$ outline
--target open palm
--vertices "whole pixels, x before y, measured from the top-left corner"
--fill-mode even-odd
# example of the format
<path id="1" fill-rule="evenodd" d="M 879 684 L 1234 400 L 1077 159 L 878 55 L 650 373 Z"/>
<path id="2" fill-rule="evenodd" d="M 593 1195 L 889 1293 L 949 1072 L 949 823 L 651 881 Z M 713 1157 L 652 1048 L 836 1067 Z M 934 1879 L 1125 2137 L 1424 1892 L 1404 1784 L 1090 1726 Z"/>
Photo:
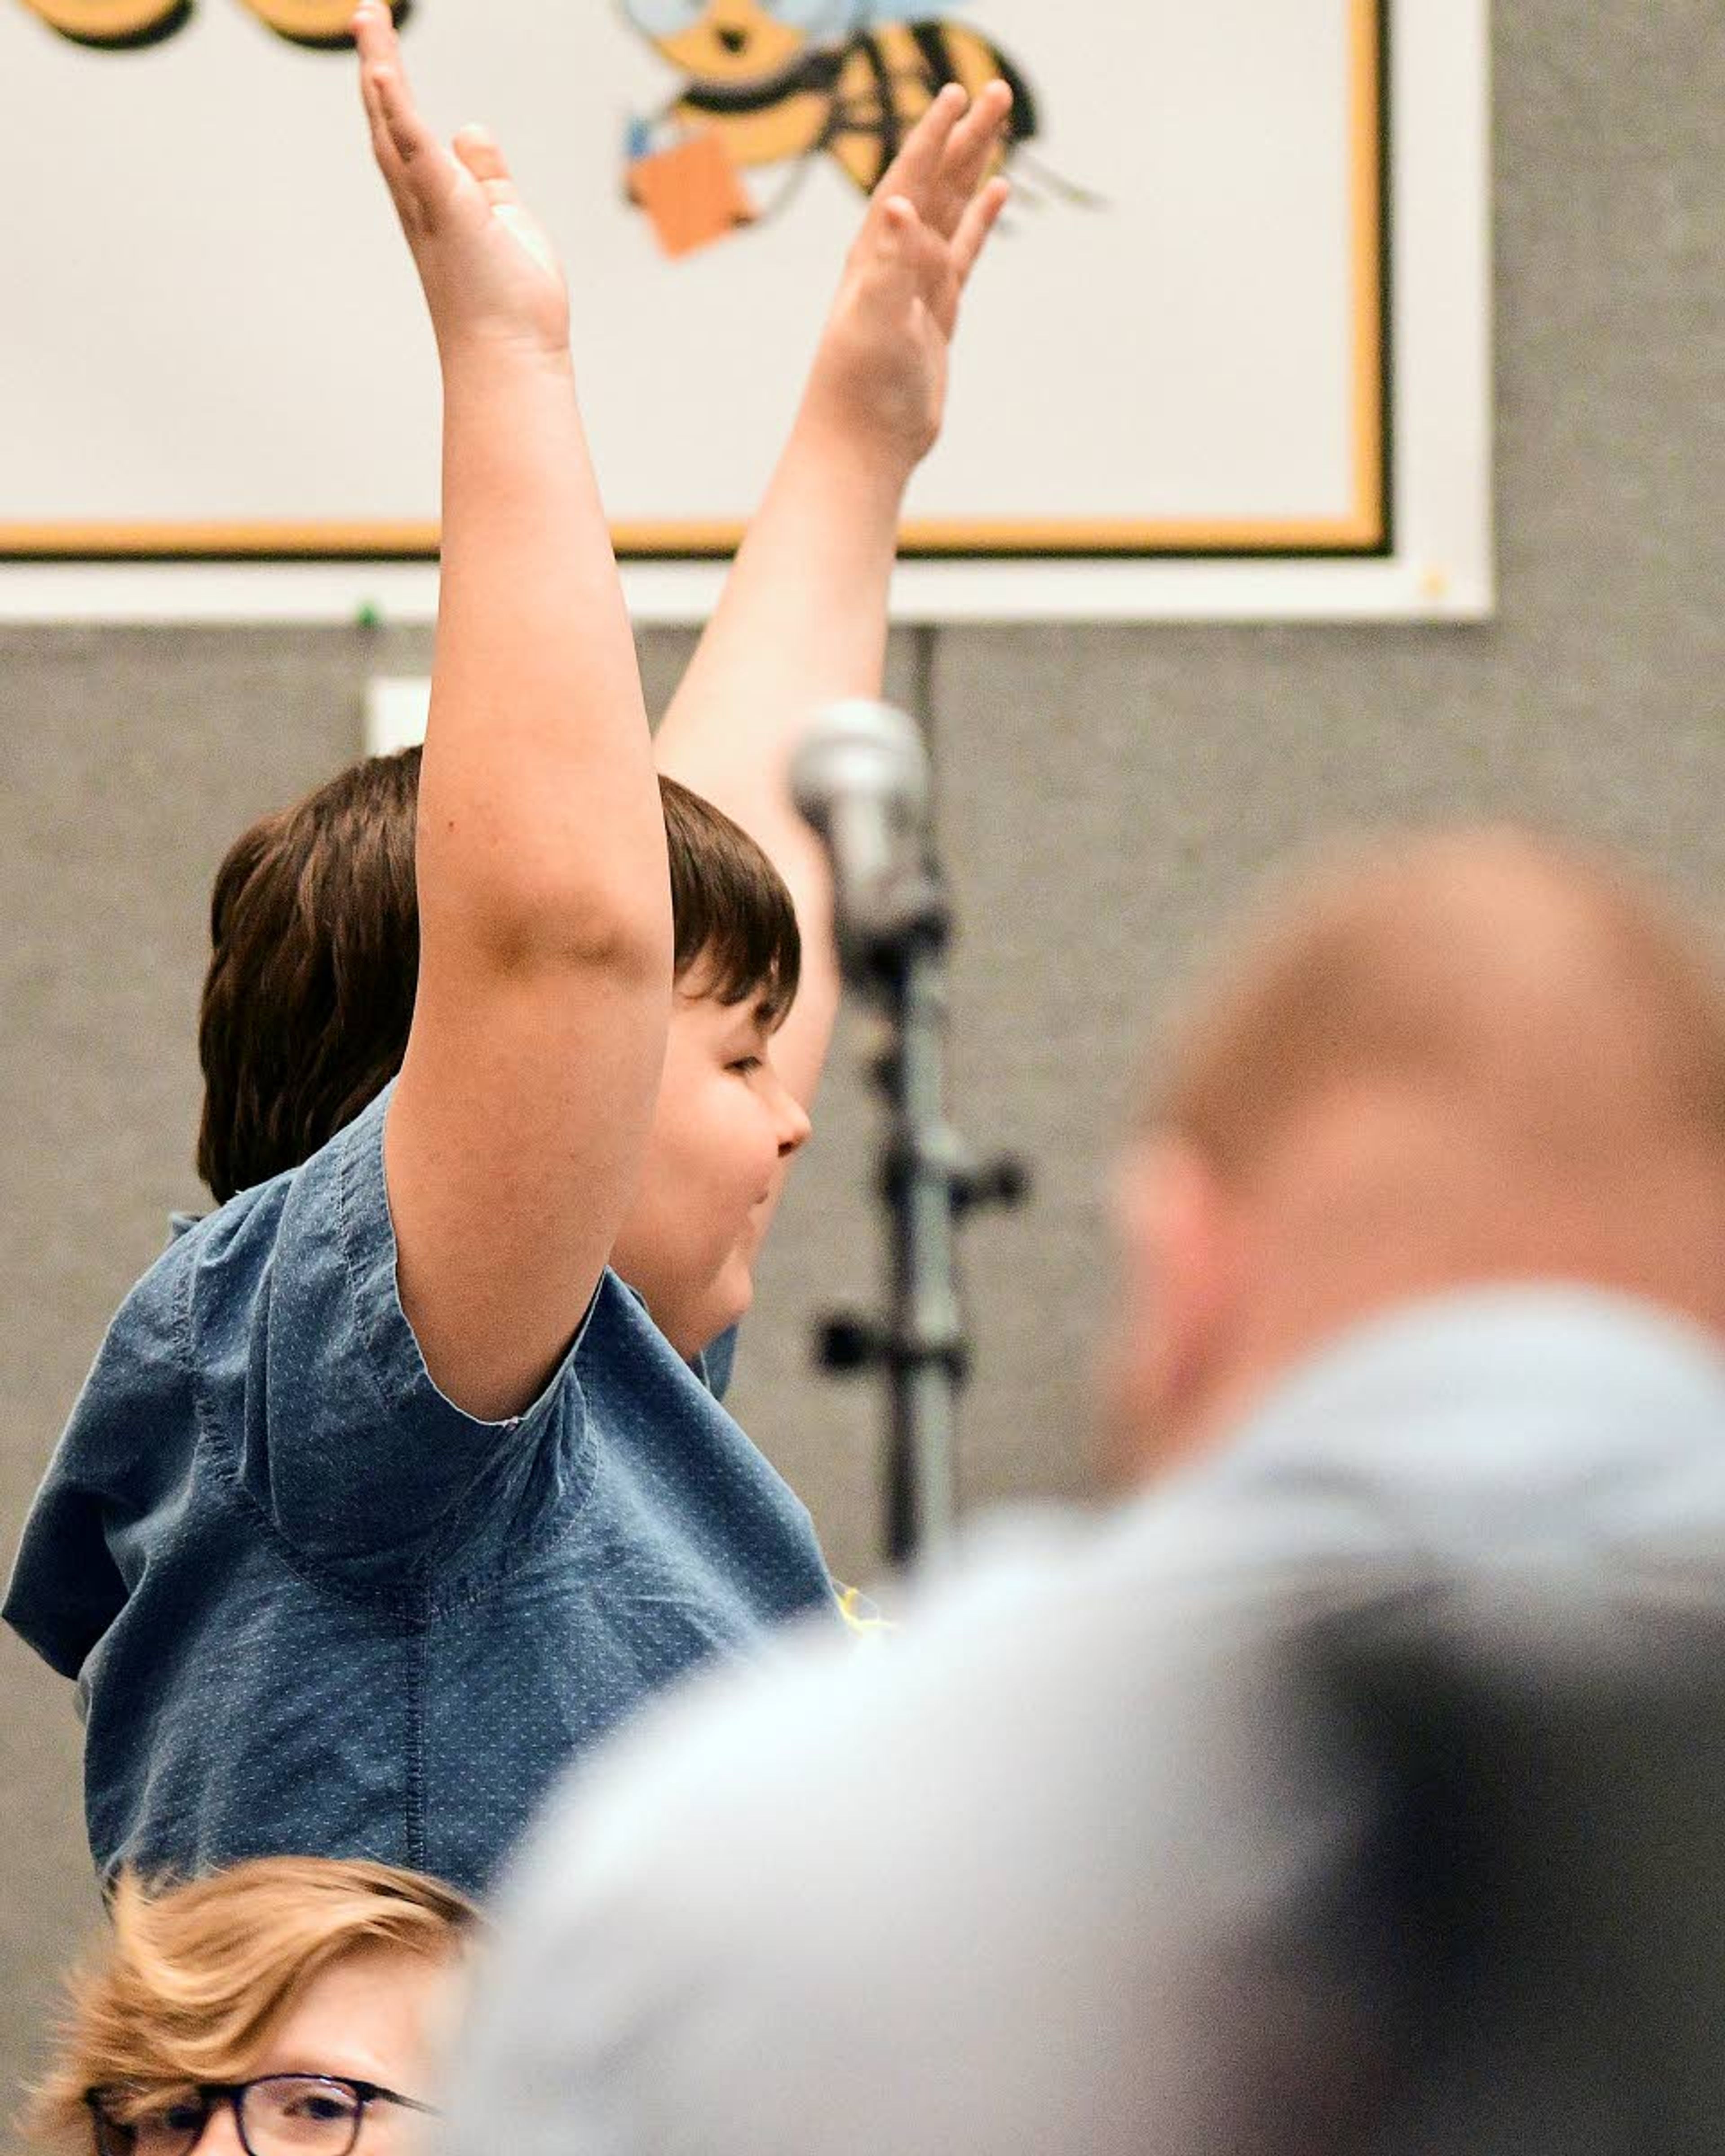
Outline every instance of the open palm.
<path id="1" fill-rule="evenodd" d="M 361 59 L 361 86 L 376 160 L 390 192 L 416 262 L 440 344 L 453 337 L 505 336 L 562 350 L 568 339 L 568 294 L 553 250 L 542 229 L 521 204 L 500 148 L 483 128 L 465 127 L 447 147 L 422 120 L 406 78 L 394 28 L 386 10 L 368 2 L 354 14 L 353 30 Z"/>
<path id="2" fill-rule="evenodd" d="M 999 82 L 988 85 L 968 107 L 963 90 L 949 87 L 930 106 L 873 193 L 864 223 L 849 256 L 811 378 L 811 397 L 912 464 L 927 452 L 938 434 L 943 412 L 951 345 L 965 285 L 1009 192 L 1004 178 L 988 178 L 1010 105 L 1010 92 Z"/>

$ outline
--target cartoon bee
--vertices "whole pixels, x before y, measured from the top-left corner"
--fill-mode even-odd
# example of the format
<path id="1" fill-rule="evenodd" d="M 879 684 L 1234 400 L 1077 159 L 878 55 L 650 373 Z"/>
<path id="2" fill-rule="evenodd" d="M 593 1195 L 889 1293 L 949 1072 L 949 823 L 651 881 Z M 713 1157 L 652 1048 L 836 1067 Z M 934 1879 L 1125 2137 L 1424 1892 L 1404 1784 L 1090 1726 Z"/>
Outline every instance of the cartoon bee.
<path id="1" fill-rule="evenodd" d="M 622 0 L 626 18 L 685 80 L 654 130 L 637 130 L 633 146 L 638 153 L 669 126 L 684 135 L 716 135 L 734 166 L 750 168 L 829 154 L 864 192 L 873 189 L 918 117 L 946 84 L 956 81 L 973 93 L 997 75 L 1009 83 L 1014 98 L 1004 157 L 1037 132 L 1035 100 L 1021 72 L 986 37 L 963 24 L 916 13 L 895 0 Z"/>

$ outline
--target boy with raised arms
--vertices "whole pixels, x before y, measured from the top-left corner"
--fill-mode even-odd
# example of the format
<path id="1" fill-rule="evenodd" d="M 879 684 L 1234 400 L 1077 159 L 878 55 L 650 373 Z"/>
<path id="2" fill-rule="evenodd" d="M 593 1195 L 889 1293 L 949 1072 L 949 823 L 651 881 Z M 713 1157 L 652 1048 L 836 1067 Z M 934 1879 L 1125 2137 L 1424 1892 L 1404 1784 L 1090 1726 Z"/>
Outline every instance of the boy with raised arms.
<path id="1" fill-rule="evenodd" d="M 444 380 L 443 575 L 432 702 L 418 808 L 418 988 L 400 1075 L 304 1163 L 231 1199 L 152 1267 L 116 1317 L 32 1514 L 6 1607 L 13 1625 L 80 1687 L 87 1717 L 87 1819 L 98 1866 L 188 1872 L 275 1851 L 377 1858 L 482 1889 L 557 1768 L 666 1680 L 712 1652 L 748 1652 L 776 1620 L 829 1600 L 829 1581 L 805 1512 L 714 1398 L 705 1352 L 735 1326 L 784 1165 L 801 1143 L 836 1000 L 824 870 L 788 803 L 783 773 L 799 726 L 820 701 L 878 687 L 896 520 L 906 480 L 937 431 L 958 296 L 1003 199 L 988 171 L 1007 98 L 942 98 L 911 140 L 866 214 L 783 458 L 660 740 L 660 764 L 728 810 L 784 874 L 810 958 L 802 995 L 779 1024 L 798 962 L 795 923 L 740 981 L 732 952 L 688 951 L 670 913 L 665 815 L 625 614 L 575 401 L 565 285 L 490 137 L 469 128 L 446 150 L 418 116 L 386 13 L 369 3 L 354 18 L 371 136 L 425 290 Z"/>

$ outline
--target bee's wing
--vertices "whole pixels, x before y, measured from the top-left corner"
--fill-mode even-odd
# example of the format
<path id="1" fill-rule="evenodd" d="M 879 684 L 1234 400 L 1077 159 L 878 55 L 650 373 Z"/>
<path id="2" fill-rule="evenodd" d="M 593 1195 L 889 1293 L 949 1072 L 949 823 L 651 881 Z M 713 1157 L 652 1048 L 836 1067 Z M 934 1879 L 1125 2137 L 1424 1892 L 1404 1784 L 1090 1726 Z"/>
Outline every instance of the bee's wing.
<path id="1" fill-rule="evenodd" d="M 968 4 L 965 0 L 764 0 L 766 12 L 778 19 L 804 30 L 810 38 L 824 44 L 867 32 L 877 27 L 927 19 Z"/>
<path id="2" fill-rule="evenodd" d="M 943 0 L 937 8 L 928 0 L 851 0 L 852 8 L 862 17 L 855 27 L 865 29 L 879 25 L 928 19 L 934 16 L 945 17 L 969 4 L 971 0 Z"/>

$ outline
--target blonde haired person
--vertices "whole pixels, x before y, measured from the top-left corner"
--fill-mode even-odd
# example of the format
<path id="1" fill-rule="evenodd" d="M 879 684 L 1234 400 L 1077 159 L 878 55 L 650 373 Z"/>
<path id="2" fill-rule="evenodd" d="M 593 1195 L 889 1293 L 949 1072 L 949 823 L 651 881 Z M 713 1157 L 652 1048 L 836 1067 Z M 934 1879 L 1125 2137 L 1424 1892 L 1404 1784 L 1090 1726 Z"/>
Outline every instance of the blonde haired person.
<path id="1" fill-rule="evenodd" d="M 461 1895 L 422 1875 L 376 1864 L 295 1857 L 260 1859 L 187 1884 L 154 1891 L 127 1872 L 116 1887 L 110 1936 L 73 1975 L 58 2055 L 22 2123 L 27 2150 L 89 2156 L 367 2156 L 419 2145 L 434 2036 L 454 2006 L 455 1981 L 477 1913 Z"/>

